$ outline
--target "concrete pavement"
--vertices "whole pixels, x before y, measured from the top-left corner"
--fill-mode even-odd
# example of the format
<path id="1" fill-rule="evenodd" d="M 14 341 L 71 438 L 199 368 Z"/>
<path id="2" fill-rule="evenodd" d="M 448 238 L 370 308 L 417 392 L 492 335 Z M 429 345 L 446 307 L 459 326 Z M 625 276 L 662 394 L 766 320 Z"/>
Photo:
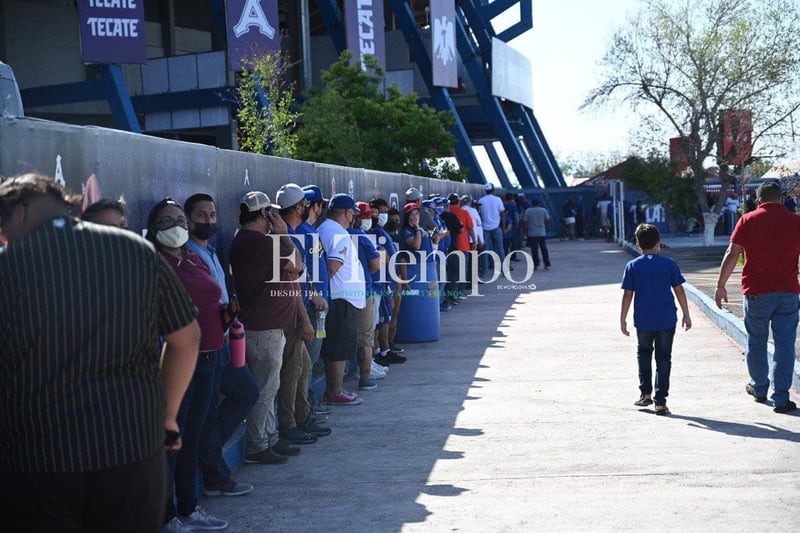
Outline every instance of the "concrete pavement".
<path id="1" fill-rule="evenodd" d="M 440 342 L 405 346 L 408 363 L 394 366 L 376 390 L 362 393 L 364 405 L 337 408 L 328 422 L 334 431 L 282 466 L 244 465 L 235 477 L 256 486 L 251 495 L 235 498 L 203 498 L 201 502 L 211 513 L 230 521 L 229 531 L 637 531 L 698 531 L 797 530 L 800 524 L 794 501 L 800 482 L 800 416 L 773 414 L 771 406 L 755 403 L 743 392 L 747 377 L 742 348 L 691 303 L 693 329 L 676 333 L 668 417 L 656 417 L 651 409 L 632 406 L 638 395 L 635 339 L 619 333 L 620 280 L 623 268 L 631 256 L 621 247 L 599 241 L 549 241 L 554 268 L 534 275 L 535 290 L 523 289 L 505 281 L 481 286 L 482 297 L 472 297 L 443 316 Z"/>

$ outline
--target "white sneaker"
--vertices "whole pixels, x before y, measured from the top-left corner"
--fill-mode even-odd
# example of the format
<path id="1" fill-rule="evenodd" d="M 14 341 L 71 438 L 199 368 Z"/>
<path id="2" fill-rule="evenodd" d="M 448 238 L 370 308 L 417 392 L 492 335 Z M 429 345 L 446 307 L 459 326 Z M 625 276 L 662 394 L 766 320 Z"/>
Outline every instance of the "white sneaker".
<path id="1" fill-rule="evenodd" d="M 201 506 L 197 505 L 193 513 L 185 517 L 179 517 L 185 528 L 188 528 L 189 531 L 214 531 L 223 530 L 228 527 L 228 522 L 217 518 L 211 515 L 206 511 Z"/>
<path id="2" fill-rule="evenodd" d="M 371 379 L 381 379 L 385 378 L 387 374 L 380 366 L 373 362 L 371 367 L 370 376 Z"/>
<path id="3" fill-rule="evenodd" d="M 372 363 L 372 369 L 387 374 L 389 373 L 389 368 L 390 367 L 381 365 L 373 360 Z"/>

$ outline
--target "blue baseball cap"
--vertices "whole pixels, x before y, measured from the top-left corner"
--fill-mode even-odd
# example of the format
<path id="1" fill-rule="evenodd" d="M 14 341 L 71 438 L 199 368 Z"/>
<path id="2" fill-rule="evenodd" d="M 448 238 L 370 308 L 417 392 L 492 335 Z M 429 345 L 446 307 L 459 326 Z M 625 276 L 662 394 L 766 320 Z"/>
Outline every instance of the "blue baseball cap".
<path id="1" fill-rule="evenodd" d="M 302 187 L 305 194 L 305 199 L 311 202 L 322 202 L 326 201 L 321 190 L 318 186 L 314 185 L 307 185 Z"/>
<path id="2" fill-rule="evenodd" d="M 334 210 L 339 209 L 348 210 L 346 209 L 357 210 L 356 201 L 350 195 L 343 193 L 339 193 L 332 196 L 329 202 L 328 208 Z"/>

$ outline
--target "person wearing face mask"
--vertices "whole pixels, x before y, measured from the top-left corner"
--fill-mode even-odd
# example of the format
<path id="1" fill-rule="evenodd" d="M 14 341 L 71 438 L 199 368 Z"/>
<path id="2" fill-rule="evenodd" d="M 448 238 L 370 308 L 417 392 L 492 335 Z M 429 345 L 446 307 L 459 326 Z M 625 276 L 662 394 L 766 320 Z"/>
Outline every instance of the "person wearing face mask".
<path id="1" fill-rule="evenodd" d="M 358 339 L 359 390 L 372 390 L 377 386 L 375 379 L 385 377 L 385 373 L 373 372 L 373 352 L 375 325 L 374 321 L 375 311 L 375 291 L 372 274 L 380 270 L 380 256 L 372 240 L 366 235 L 372 226 L 372 209 L 367 202 L 357 202 L 357 208 L 356 215 L 353 220 L 353 226 L 347 230 L 352 235 L 357 235 L 358 258 L 365 280 L 365 307 L 359 310 Z"/>
<path id="2" fill-rule="evenodd" d="M 328 304 L 318 296 L 313 295 L 308 282 L 309 278 L 308 273 L 313 266 L 314 259 L 307 254 L 304 239 L 298 238 L 296 228 L 307 218 L 310 205 L 302 188 L 294 183 L 289 183 L 280 187 L 276 194 L 276 202 L 281 208 L 279 212 L 296 247 L 302 253 L 306 276 L 299 282 L 295 282 L 298 315 L 295 326 L 284 330 L 286 341 L 284 349 L 278 394 L 278 417 L 281 438 L 290 444 L 313 444 L 318 437 L 330 435 L 331 430 L 319 424 L 312 414 L 308 398 L 308 386 L 312 363 L 306 344 L 316 337 L 309 316 L 308 309 L 314 299 L 314 305 L 321 305 L 324 310 Z"/>
<path id="3" fill-rule="evenodd" d="M 213 374 L 223 347 L 224 332 L 220 316 L 221 288 L 214 282 L 209 269 L 200 257 L 185 248 L 189 239 L 188 222 L 181 205 L 171 198 L 165 198 L 153 207 L 148 216 L 146 239 L 154 244 L 176 273 L 199 311 L 198 321 L 201 333 L 201 338 L 197 363 L 189 388 L 183 398 L 178 414 L 178 424 L 182 429 L 183 447 L 175 454 L 170 456 L 169 461 L 173 476 L 175 500 L 170 496 L 166 504 L 166 529 L 179 530 L 185 526 L 210 530 L 224 529 L 228 523 L 209 514 L 198 505 L 195 489 L 196 474 L 199 463 L 200 439 L 212 398 Z"/>
<path id="4" fill-rule="evenodd" d="M 372 357 L 379 367 L 373 370 L 386 372 L 386 365 L 405 362 L 406 358 L 392 351 L 389 344 L 389 326 L 394 312 L 392 295 L 397 289 L 398 273 L 392 270 L 397 265 L 392 265 L 389 260 L 398 252 L 391 235 L 384 229 L 389 219 L 389 206 L 383 198 L 375 198 L 368 203 L 373 210 L 373 226 L 369 233 L 375 235 L 376 244 L 382 257 L 382 270 L 373 274 L 373 281 L 375 285 L 375 298 L 379 302 L 376 320 L 375 344 L 378 348 Z"/>
<path id="5" fill-rule="evenodd" d="M 204 494 L 208 496 L 237 496 L 249 493 L 253 488 L 251 484 L 237 482 L 230 477 L 231 472 L 222 455 L 223 446 L 245 418 L 257 400 L 259 392 L 258 385 L 247 366 L 236 367 L 230 364 L 229 344 L 225 342 L 220 356 L 213 371 L 210 405 L 200 440 L 199 458 Z M 209 194 L 200 193 L 190 196 L 183 204 L 190 236 L 185 248 L 199 256 L 209 269 L 212 277 L 221 290 L 220 311 L 227 309 L 231 301 L 224 269 L 214 247 L 208 242 L 217 232 L 217 213 L 213 198 Z M 221 394 L 223 398 L 221 402 L 217 401 Z"/>

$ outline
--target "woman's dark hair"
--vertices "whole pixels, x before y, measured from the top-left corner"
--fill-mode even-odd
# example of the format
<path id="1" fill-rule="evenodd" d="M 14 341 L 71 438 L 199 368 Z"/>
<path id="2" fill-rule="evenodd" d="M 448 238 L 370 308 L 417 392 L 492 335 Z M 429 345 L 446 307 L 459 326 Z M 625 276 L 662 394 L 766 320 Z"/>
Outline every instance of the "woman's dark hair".
<path id="1" fill-rule="evenodd" d="M 85 221 L 94 222 L 99 214 L 104 211 L 109 209 L 117 211 L 121 216 L 125 216 L 124 201 L 120 200 L 101 199 L 87 207 L 87 209 L 81 214 L 81 219 Z"/>
<path id="2" fill-rule="evenodd" d="M 175 206 L 183 211 L 182 206 L 176 201 L 170 197 L 166 197 L 154 206 L 149 213 L 147 221 L 147 231 L 145 237 L 150 242 L 160 251 L 163 247 L 155 238 L 158 231 L 157 222 L 161 211 L 168 206 Z"/>

